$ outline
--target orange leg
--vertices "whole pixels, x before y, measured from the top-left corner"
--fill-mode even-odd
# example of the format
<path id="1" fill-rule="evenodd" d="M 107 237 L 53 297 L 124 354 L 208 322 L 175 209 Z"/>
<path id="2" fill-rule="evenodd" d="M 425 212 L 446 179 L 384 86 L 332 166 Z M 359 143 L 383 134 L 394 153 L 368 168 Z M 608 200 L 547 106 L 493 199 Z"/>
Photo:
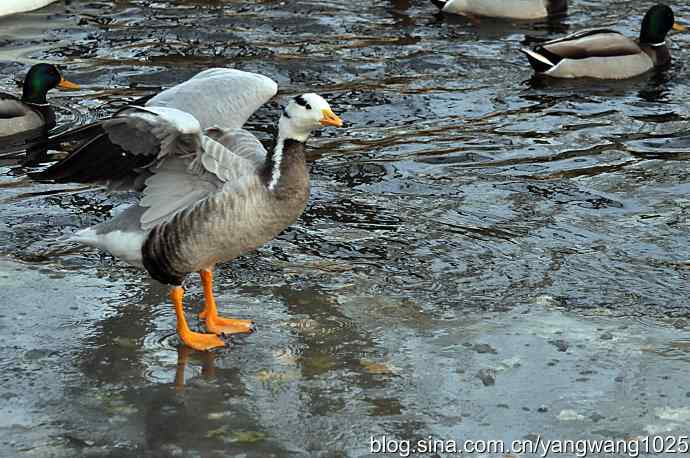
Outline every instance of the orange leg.
<path id="1" fill-rule="evenodd" d="M 210 349 L 225 346 L 224 342 L 217 336 L 213 334 L 207 334 L 194 332 L 190 330 L 187 323 L 182 304 L 184 289 L 181 287 L 174 287 L 170 293 L 170 297 L 175 307 L 177 322 L 177 329 L 178 335 L 184 344 L 196 350 L 204 351 Z"/>
<path id="2" fill-rule="evenodd" d="M 254 332 L 254 323 L 250 320 L 233 319 L 220 317 L 217 312 L 217 308 L 212 289 L 212 272 L 209 270 L 201 270 L 199 273 L 201 277 L 204 291 L 205 301 L 205 308 L 199 315 L 200 318 L 205 319 L 206 326 L 209 331 L 218 334 L 250 333 Z"/>

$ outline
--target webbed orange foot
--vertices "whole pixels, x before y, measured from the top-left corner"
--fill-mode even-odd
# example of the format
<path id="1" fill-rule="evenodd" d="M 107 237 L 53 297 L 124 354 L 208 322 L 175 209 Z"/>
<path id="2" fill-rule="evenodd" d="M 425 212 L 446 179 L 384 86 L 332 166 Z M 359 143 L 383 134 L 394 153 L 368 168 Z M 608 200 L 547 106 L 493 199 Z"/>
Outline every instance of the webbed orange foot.
<path id="1" fill-rule="evenodd" d="M 179 337 L 185 345 L 193 349 L 201 351 L 205 351 L 226 346 L 225 342 L 215 334 L 205 333 L 201 333 L 190 331 L 179 332 Z"/>
<path id="2" fill-rule="evenodd" d="M 206 321 L 205 319 L 206 328 L 211 332 L 219 335 L 224 334 L 249 333 L 255 332 L 256 328 L 255 323 L 251 320 L 224 318 L 215 314 L 207 316 Z"/>
<path id="3" fill-rule="evenodd" d="M 186 345 L 196 350 L 204 351 L 225 346 L 225 342 L 215 334 L 198 333 L 190 330 L 187 323 L 184 313 L 182 302 L 184 291 L 182 287 L 175 287 L 171 290 L 170 297 L 175 307 L 177 322 L 177 330 L 180 340 Z"/>
<path id="4" fill-rule="evenodd" d="M 205 301 L 205 306 L 203 311 L 198 314 L 200 318 L 205 320 L 206 328 L 211 332 L 219 335 L 226 334 L 249 333 L 255 332 L 256 328 L 252 320 L 225 318 L 218 315 L 215 301 L 212 291 L 212 274 L 210 270 L 203 270 L 199 272 L 201 278 L 204 291 Z"/>

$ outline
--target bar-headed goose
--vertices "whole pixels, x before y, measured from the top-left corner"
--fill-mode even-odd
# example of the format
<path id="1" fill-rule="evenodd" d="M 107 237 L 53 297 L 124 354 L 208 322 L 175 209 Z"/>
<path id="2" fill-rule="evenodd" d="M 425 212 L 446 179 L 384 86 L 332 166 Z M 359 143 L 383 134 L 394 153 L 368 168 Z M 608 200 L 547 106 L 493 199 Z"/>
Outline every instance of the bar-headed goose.
<path id="1" fill-rule="evenodd" d="M 127 107 L 110 118 L 91 125 L 92 138 L 60 162 L 32 176 L 37 179 L 64 182 L 106 183 L 113 190 L 133 189 L 142 192 L 139 202 L 111 220 L 76 232 L 72 240 L 103 249 L 133 265 L 144 267 L 154 279 L 173 286 L 170 297 L 176 309 L 178 335 L 185 344 L 199 351 L 223 346 L 225 342 L 215 334 L 253 331 L 253 322 L 219 317 L 212 292 L 212 270 L 216 263 L 233 259 L 271 240 L 298 218 L 305 208 L 309 194 L 309 178 L 305 158 L 305 143 L 312 131 L 322 126 L 341 126 L 342 122 L 322 97 L 312 93 L 294 97 L 285 107 L 279 121 L 274 148 L 267 152 L 257 138 L 241 127 L 253 112 L 277 93 L 277 84 L 266 76 L 229 69 L 210 69 L 154 97 L 143 107 Z M 191 332 L 187 324 L 182 306 L 184 277 L 193 272 L 200 272 L 205 294 L 205 308 L 201 314 L 211 334 Z"/>
<path id="2" fill-rule="evenodd" d="M 662 67 L 670 64 L 671 58 L 665 39 L 668 32 L 672 29 L 680 31 L 685 30 L 684 26 L 675 23 L 673 11 L 666 5 L 658 4 L 649 9 L 643 19 L 638 41 L 626 37 L 620 33 L 609 29 L 596 29 L 581 31 L 543 44 L 532 49 L 522 49 L 537 74 L 560 78 L 572 78 L 585 77 L 603 79 L 623 79 L 638 76 L 656 67 Z"/>
<path id="3" fill-rule="evenodd" d="M 535 20 L 564 15 L 567 11 L 567 0 L 430 0 L 445 13 L 472 16 L 477 16 L 523 20 Z"/>
<path id="4" fill-rule="evenodd" d="M 31 67 L 24 80 L 21 100 L 10 94 L 0 93 L 0 137 L 14 136 L 26 133 L 45 133 L 55 125 L 55 117 L 52 107 L 47 103 L 46 96 L 48 91 L 56 87 L 66 89 L 78 89 L 79 85 L 66 80 L 55 66 L 50 64 L 37 64 Z"/>

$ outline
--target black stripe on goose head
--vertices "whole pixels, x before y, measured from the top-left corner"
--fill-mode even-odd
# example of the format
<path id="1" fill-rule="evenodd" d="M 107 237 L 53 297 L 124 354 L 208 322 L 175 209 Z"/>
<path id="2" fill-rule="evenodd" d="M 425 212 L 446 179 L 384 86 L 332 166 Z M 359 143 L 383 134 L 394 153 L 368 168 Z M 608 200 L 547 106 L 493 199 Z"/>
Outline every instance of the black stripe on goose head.
<path id="1" fill-rule="evenodd" d="M 297 104 L 302 106 L 309 110 L 312 108 L 311 106 L 302 95 L 299 95 L 294 98 L 294 99 Z"/>

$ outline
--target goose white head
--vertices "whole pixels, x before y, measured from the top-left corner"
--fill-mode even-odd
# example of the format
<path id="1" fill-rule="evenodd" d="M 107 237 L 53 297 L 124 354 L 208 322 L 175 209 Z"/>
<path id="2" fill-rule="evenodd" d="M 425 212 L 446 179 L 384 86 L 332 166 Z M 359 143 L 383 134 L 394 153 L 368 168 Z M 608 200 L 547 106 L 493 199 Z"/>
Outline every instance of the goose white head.
<path id="1" fill-rule="evenodd" d="M 283 110 L 283 114 L 279 122 L 279 138 L 296 140 L 304 143 L 308 138 L 312 131 L 322 126 L 331 126 L 340 127 L 344 124 L 341 119 L 333 113 L 327 101 L 322 97 L 314 93 L 309 93 L 293 97 Z"/>

